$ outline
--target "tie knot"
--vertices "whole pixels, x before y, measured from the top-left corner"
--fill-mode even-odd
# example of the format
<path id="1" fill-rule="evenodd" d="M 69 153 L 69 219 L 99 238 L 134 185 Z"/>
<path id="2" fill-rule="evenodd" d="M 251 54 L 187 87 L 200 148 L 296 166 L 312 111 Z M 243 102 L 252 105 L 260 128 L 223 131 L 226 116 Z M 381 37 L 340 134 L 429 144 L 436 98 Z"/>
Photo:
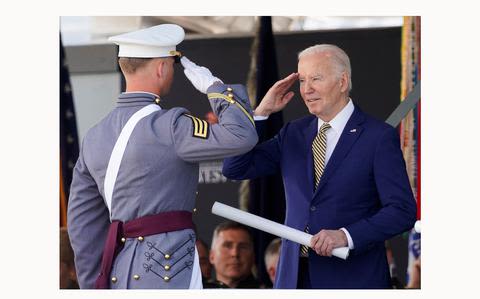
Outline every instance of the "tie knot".
<path id="1" fill-rule="evenodd" d="M 321 133 L 325 133 L 330 127 L 331 129 L 331 125 L 329 123 L 325 123 L 321 125 L 320 130 Z"/>

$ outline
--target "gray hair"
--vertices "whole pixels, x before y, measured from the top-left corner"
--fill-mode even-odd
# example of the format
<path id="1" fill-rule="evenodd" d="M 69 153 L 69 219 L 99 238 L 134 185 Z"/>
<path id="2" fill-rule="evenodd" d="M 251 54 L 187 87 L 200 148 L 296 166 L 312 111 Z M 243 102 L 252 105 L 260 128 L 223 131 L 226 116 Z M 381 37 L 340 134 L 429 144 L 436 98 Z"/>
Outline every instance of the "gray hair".
<path id="1" fill-rule="evenodd" d="M 281 245 L 281 240 L 280 238 L 276 238 L 272 240 L 267 247 L 264 254 L 264 261 L 267 268 L 269 267 L 272 262 L 274 256 L 279 254 Z"/>
<path id="2" fill-rule="evenodd" d="M 298 60 L 305 56 L 315 54 L 323 53 L 327 52 L 331 55 L 332 61 L 337 71 L 339 76 L 345 71 L 347 75 L 348 85 L 348 92 L 350 92 L 352 88 L 352 84 L 351 75 L 352 71 L 351 70 L 350 60 L 348 56 L 342 49 L 337 46 L 329 44 L 319 44 L 307 48 L 301 51 L 298 55 Z"/>
<path id="3" fill-rule="evenodd" d="M 252 233 L 248 227 L 242 224 L 232 221 L 225 221 L 216 226 L 216 227 L 213 234 L 211 245 L 211 249 L 214 249 L 216 245 L 217 239 L 220 232 L 228 230 L 242 230 L 246 232 L 253 247 L 253 237 Z"/>

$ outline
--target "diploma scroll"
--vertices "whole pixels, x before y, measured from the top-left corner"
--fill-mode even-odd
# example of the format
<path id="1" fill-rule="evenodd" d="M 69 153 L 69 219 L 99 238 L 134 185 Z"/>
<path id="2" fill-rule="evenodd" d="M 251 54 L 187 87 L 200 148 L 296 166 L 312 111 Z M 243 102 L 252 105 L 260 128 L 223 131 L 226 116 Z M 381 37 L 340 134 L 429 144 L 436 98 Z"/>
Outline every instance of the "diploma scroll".
<path id="1" fill-rule="evenodd" d="M 310 242 L 312 235 L 296 229 L 275 222 L 255 215 L 229 206 L 216 201 L 212 207 L 212 213 L 217 215 L 243 224 L 280 237 L 310 247 Z M 349 247 L 333 248 L 332 255 L 343 259 L 347 259 L 349 252 Z"/>

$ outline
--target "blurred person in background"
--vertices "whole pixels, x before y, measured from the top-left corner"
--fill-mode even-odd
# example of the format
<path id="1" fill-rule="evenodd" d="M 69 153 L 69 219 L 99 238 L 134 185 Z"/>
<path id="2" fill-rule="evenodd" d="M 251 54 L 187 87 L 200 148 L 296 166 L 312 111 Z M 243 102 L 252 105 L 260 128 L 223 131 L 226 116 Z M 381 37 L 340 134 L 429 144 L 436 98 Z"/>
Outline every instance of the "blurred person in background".
<path id="1" fill-rule="evenodd" d="M 212 265 L 209 260 L 209 250 L 207 245 L 203 240 L 199 239 L 196 240 L 196 245 L 199 257 L 199 261 L 202 275 L 202 280 L 204 283 L 209 280 L 211 279 Z"/>
<path id="2" fill-rule="evenodd" d="M 275 283 L 276 272 L 278 264 L 280 252 L 281 243 L 281 239 L 279 238 L 275 238 L 270 242 L 265 251 L 265 255 L 264 257 L 266 270 L 273 285 L 274 281 Z"/>
<path id="3" fill-rule="evenodd" d="M 210 261 L 215 270 L 216 280 L 212 280 L 207 284 L 203 288 L 260 288 L 262 284 L 252 275 L 252 270 L 254 263 L 253 238 L 248 228 L 241 224 L 230 221 L 219 224 L 214 230 L 210 254 Z"/>

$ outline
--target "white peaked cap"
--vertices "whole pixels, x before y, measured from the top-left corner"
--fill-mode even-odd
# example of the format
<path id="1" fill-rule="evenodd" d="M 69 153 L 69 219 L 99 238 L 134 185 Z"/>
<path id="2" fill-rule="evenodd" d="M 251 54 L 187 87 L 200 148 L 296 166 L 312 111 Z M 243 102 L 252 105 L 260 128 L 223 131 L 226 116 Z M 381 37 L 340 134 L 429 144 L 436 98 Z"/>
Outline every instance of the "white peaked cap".
<path id="1" fill-rule="evenodd" d="M 131 32 L 110 37 L 109 41 L 113 42 L 119 46 L 119 50 L 118 57 L 145 58 L 149 58 L 175 56 L 179 53 L 176 50 L 176 46 L 184 40 L 185 34 L 183 27 L 173 24 L 163 24 Z"/>

